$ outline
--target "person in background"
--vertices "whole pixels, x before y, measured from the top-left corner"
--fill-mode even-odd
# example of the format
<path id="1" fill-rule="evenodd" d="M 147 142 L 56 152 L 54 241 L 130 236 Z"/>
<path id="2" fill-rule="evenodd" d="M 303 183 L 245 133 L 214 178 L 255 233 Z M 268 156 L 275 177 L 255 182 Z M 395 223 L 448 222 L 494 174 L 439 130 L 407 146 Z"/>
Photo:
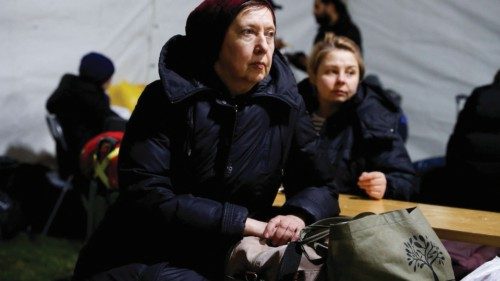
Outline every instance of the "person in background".
<path id="1" fill-rule="evenodd" d="M 352 40 L 360 49 L 362 52 L 362 43 L 361 34 L 358 27 L 352 20 L 345 3 L 341 0 L 315 0 L 313 12 L 316 20 L 319 25 L 318 31 L 314 39 L 314 43 L 321 41 L 325 36 L 325 32 L 332 32 L 337 36 L 343 36 Z"/>
<path id="2" fill-rule="evenodd" d="M 352 20 L 345 3 L 341 0 L 314 0 L 313 13 L 317 23 L 318 23 L 318 30 L 314 40 L 314 44 L 322 40 L 327 32 L 332 32 L 337 36 L 344 36 L 355 42 L 362 53 L 362 42 L 360 30 Z M 287 57 L 292 65 L 303 71 L 307 71 L 307 56 L 302 52 L 295 52 L 297 53 L 288 54 Z"/>
<path id="3" fill-rule="evenodd" d="M 399 116 L 397 105 L 383 92 L 376 92 L 361 81 L 365 73 L 364 63 L 359 49 L 353 41 L 345 37 L 327 34 L 324 41 L 317 43 L 311 54 L 308 67 L 309 79 L 314 87 L 314 92 L 301 92 L 310 110 L 312 120 L 319 137 L 319 147 L 328 157 L 335 170 L 335 180 L 338 184 L 340 192 L 366 195 L 374 199 L 390 198 L 409 201 L 417 192 L 413 167 L 403 142 L 397 130 Z"/>
<path id="4" fill-rule="evenodd" d="M 442 187 L 447 190 L 443 203 L 467 208 L 483 209 L 500 212 L 498 200 L 500 192 L 500 69 L 496 74 L 491 84 L 475 88 L 467 99 L 464 107 L 459 114 L 454 130 L 448 142 L 446 157 L 446 164 L 449 175 L 449 180 L 454 183 L 449 189 Z"/>
<path id="5" fill-rule="evenodd" d="M 187 18 L 185 36 L 178 35 L 171 38 L 162 49 L 159 62 L 160 80 L 149 84 L 142 94 L 128 123 L 119 156 L 119 173 L 120 195 L 90 239 L 82 249 L 75 269 L 74 280 L 223 280 L 224 262 L 230 249 L 245 236 L 256 236 L 276 246 L 297 240 L 301 229 L 308 223 L 339 214 L 338 195 L 326 159 L 316 152 L 315 133 L 295 84 L 293 75 L 282 55 L 275 51 L 276 22 L 273 9 L 266 0 L 204 0 Z M 283 178 L 289 176 L 287 166 L 296 159 L 302 160 L 293 166 L 303 165 L 303 185 L 286 186 L 287 201 L 276 215 L 272 205 Z"/>
<path id="6" fill-rule="evenodd" d="M 432 203 L 472 209 L 478 209 L 496 212 L 500 212 L 499 198 L 500 194 L 500 69 L 495 75 L 492 83 L 474 88 L 460 112 L 453 132 L 449 139 L 447 147 L 445 173 L 440 184 L 429 187 L 429 193 L 439 187 L 439 192 Z M 453 269 L 457 278 L 462 278 L 483 264 L 500 255 L 500 248 L 477 244 L 466 243 L 458 241 L 443 240 L 443 244 L 449 253 L 453 263 Z"/>
<path id="7" fill-rule="evenodd" d="M 79 75 L 65 74 L 62 78 L 57 88 L 49 98 L 46 104 L 46 109 L 51 113 L 56 115 L 63 129 L 65 140 L 68 147 L 66 152 L 58 145 L 56 149 L 59 173 L 63 178 L 79 173 L 79 156 L 82 148 L 87 141 L 96 135 L 106 130 L 111 129 L 123 130 L 125 121 L 117 122 L 114 120 L 120 120 L 117 114 L 111 110 L 109 99 L 105 91 L 110 85 L 112 76 L 115 70 L 113 63 L 109 58 L 99 53 L 91 52 L 81 58 L 79 69 Z M 115 128 L 108 128 L 110 123 L 121 125 L 114 125 Z"/>

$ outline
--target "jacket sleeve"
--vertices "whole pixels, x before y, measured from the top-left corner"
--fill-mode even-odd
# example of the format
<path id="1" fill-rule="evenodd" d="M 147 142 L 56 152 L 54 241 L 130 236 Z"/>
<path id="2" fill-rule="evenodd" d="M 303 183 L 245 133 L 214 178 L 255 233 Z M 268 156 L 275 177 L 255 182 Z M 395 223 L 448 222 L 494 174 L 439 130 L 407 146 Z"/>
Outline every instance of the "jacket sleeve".
<path id="1" fill-rule="evenodd" d="M 416 181 L 415 173 L 414 169 L 403 142 L 398 135 L 396 139 L 392 143 L 392 149 L 389 151 L 382 150 L 372 161 L 377 163 L 373 164 L 378 167 L 378 169 L 386 175 L 387 183 L 387 188 L 384 197 L 393 199 L 410 201 L 409 200 L 414 199 L 418 192 L 418 188 Z"/>
<path id="2" fill-rule="evenodd" d="M 303 100 L 299 96 L 299 108 L 292 142 L 284 175 L 284 186 L 287 200 L 283 208 L 283 212 L 296 212 L 301 215 L 306 219 L 306 223 L 310 223 L 324 218 L 338 215 L 340 211 L 338 201 L 338 190 L 334 184 L 333 177 L 333 170 L 328 163 L 328 159 L 324 153 L 319 153 L 315 132 L 309 116 L 306 111 Z"/>
<path id="3" fill-rule="evenodd" d="M 179 192 L 174 184 L 170 175 L 172 166 L 172 148 L 170 134 L 172 122 L 181 122 L 185 119 L 184 115 L 168 119 L 172 106 L 168 101 L 159 82 L 154 82 L 145 89 L 127 125 L 125 136 L 120 149 L 119 164 L 119 178 L 121 190 L 124 198 L 128 198 L 139 207 L 160 215 L 161 221 L 156 222 L 175 226 L 177 224 L 190 227 L 201 232 L 218 233 L 229 235 L 242 235 L 248 212 L 246 208 L 228 203 L 224 203 Z"/>
<path id="4" fill-rule="evenodd" d="M 369 171 L 379 171 L 385 174 L 387 181 L 387 186 L 384 198 L 388 198 L 407 201 L 413 199 L 418 192 L 418 187 L 416 183 L 416 178 L 413 166 L 402 139 L 395 129 L 395 126 L 391 127 L 387 126 L 389 131 L 386 136 L 376 136 L 372 138 L 364 140 L 366 147 L 365 151 L 366 167 Z"/>

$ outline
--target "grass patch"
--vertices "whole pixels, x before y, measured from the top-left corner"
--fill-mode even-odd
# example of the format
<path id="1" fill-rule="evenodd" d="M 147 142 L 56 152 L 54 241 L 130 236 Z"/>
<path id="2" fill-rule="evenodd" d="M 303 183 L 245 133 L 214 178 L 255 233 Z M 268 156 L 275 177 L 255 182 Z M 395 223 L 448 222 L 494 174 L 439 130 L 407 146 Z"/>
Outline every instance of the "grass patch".
<path id="1" fill-rule="evenodd" d="M 72 274 L 79 250 L 83 244 L 81 241 L 75 241 L 50 237 L 38 236 L 32 239 L 25 234 L 20 234 L 13 239 L 6 241 L 0 241 L 0 280 L 17 281 L 31 281 L 35 280 L 40 281 L 69 280 Z"/>

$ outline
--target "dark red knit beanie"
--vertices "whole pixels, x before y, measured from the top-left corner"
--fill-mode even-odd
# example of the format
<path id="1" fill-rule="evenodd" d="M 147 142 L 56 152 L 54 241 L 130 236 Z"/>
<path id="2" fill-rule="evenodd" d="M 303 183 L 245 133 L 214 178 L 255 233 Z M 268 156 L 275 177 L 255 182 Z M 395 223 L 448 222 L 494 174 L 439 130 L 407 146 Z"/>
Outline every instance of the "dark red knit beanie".
<path id="1" fill-rule="evenodd" d="M 217 59 L 227 30 L 229 26 L 239 13 L 240 11 L 249 6 L 263 6 L 268 8 L 272 13 L 274 19 L 274 13 L 273 8 L 269 2 L 265 0 L 205 0 L 191 12 L 187 19 L 185 29 L 187 38 L 197 57 L 210 66 L 214 64 Z"/>

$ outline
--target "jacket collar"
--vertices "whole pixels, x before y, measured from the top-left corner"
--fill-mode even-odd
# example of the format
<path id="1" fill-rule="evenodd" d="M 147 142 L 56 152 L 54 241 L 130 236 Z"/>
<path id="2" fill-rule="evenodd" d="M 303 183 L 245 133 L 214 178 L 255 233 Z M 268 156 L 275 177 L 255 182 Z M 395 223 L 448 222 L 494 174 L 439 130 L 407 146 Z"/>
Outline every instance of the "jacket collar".
<path id="1" fill-rule="evenodd" d="M 83 79 L 80 77 L 73 74 L 66 73 L 68 74 L 64 74 L 62 78 L 61 77 L 60 87 L 65 88 L 73 88 L 76 86 L 75 85 L 80 88 L 84 89 L 88 91 L 101 92 L 103 91 L 103 88 L 99 85 L 93 82 Z"/>
<path id="2" fill-rule="evenodd" d="M 340 109 L 328 119 L 327 126 L 335 126 L 335 124 L 356 122 L 359 126 L 361 130 L 362 137 L 367 140 L 374 139 L 395 139 L 397 120 L 397 109 L 389 105 L 389 101 L 385 97 L 374 91 L 364 83 L 360 83 L 356 93 L 353 97 L 341 105 Z"/>
<path id="3" fill-rule="evenodd" d="M 215 75 L 212 70 L 201 71 L 194 60 L 190 60 L 189 54 L 189 48 L 185 36 L 177 35 L 169 40 L 164 46 L 160 54 L 159 65 L 159 74 L 163 87 L 164 91 L 171 103 L 177 103 L 202 93 L 212 92 L 214 94 L 226 91 L 222 84 Z M 255 86 L 250 92 L 251 97 L 260 97 L 276 99 L 285 103 L 291 107 L 295 108 L 299 108 L 299 97 L 297 93 L 295 79 L 283 56 L 276 50 L 273 59 L 273 65 L 269 75 Z"/>

